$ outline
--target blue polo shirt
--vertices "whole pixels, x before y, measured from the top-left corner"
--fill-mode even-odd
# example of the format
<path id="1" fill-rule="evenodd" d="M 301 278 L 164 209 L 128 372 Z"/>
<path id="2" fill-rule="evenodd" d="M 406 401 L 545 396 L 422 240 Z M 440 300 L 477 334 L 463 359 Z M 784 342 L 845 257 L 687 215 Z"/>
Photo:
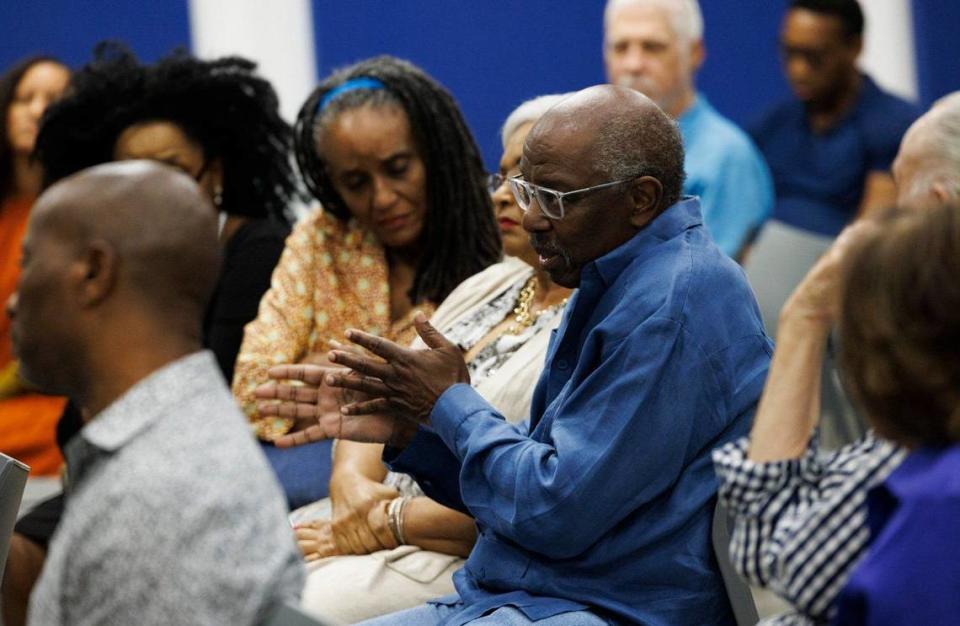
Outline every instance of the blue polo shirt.
<path id="1" fill-rule="evenodd" d="M 922 624 L 926 626 L 953 626 L 960 622 L 960 536 L 957 531 L 960 526 L 960 445 L 943 449 L 921 449 L 911 453 L 883 484 L 873 489 L 868 497 L 868 523 L 872 540 L 867 554 L 855 570 L 838 600 L 836 624 L 888 626 L 907 624 Z"/>
<path id="2" fill-rule="evenodd" d="M 534 393 L 529 424 L 511 425 L 468 385 L 454 385 L 442 395 L 431 413 L 432 430 L 423 427 L 404 450 L 386 449 L 384 458 L 393 469 L 413 474 L 430 497 L 474 516 L 480 534 L 468 561 L 453 579 L 463 607 L 447 624 L 461 625 L 508 604 L 535 620 L 587 607 L 621 622 L 651 624 L 731 624 L 733 618 L 711 547 L 711 521 L 717 486 L 709 457 L 712 449 L 747 433 L 765 379 L 772 349 L 742 270 L 716 247 L 703 226 L 697 199 L 687 199 L 672 206 L 629 241 L 582 268 L 581 281 L 548 348 L 545 367 Z"/>
<path id="3" fill-rule="evenodd" d="M 697 94 L 696 101 L 677 119 L 685 148 L 685 194 L 699 197 L 705 226 L 722 251 L 731 256 L 735 256 L 772 211 L 774 199 L 771 176 L 764 160 L 747 134 L 733 123 L 718 113 L 701 94 Z"/>
<path id="4" fill-rule="evenodd" d="M 888 172 L 897 153 L 902 136 L 920 113 L 913 105 L 881 90 L 868 76 L 864 74 L 861 91 L 855 104 L 836 126 L 824 132 L 816 132 L 810 127 L 804 104 L 796 100 L 790 100 L 774 108 L 750 132 L 772 171 L 776 197 L 773 218 L 795 227 L 826 236 L 835 236 L 851 221 L 858 211 L 863 195 L 867 174 L 876 171 Z"/>

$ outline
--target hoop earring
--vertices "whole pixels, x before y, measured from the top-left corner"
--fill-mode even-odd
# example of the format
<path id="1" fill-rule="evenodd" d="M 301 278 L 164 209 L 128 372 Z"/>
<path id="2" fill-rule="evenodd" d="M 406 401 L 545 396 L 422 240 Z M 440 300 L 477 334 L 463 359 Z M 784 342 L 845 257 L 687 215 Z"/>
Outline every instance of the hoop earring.
<path id="1" fill-rule="evenodd" d="M 223 189 L 221 185 L 217 185 L 214 189 L 213 199 L 213 203 L 217 209 L 221 208 L 223 200 Z"/>

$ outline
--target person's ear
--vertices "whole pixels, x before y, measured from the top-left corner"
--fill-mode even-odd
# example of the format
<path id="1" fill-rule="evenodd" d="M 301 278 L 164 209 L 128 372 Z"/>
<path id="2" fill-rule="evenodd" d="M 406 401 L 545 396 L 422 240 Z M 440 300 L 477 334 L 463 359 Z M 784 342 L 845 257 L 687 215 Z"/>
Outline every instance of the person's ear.
<path id="1" fill-rule="evenodd" d="M 223 163 L 222 158 L 218 157 L 213 159 L 209 167 L 209 173 L 212 183 L 216 186 L 223 186 Z"/>
<path id="2" fill-rule="evenodd" d="M 221 158 L 217 157 L 211 161 L 206 174 L 207 179 L 203 186 L 209 194 L 218 210 L 222 209 L 223 191 L 223 162 Z"/>
<path id="3" fill-rule="evenodd" d="M 702 39 L 691 42 L 690 47 L 690 66 L 691 74 L 694 74 L 699 71 L 706 59 L 706 51 L 704 41 Z"/>
<path id="4" fill-rule="evenodd" d="M 857 34 L 849 38 L 847 46 L 851 60 L 855 62 L 862 52 L 863 46 L 863 38 Z"/>
<path id="5" fill-rule="evenodd" d="M 931 193 L 938 204 L 946 204 L 951 202 L 955 202 L 960 195 L 960 186 L 951 190 L 943 180 L 938 180 L 931 185 Z"/>
<path id="6" fill-rule="evenodd" d="M 70 271 L 70 280 L 73 285 L 79 305 L 85 308 L 95 306 L 105 300 L 115 290 L 119 269 L 118 256 L 115 249 L 109 242 L 102 240 L 96 240 L 89 243 L 79 257 L 73 264 Z"/>
<path id="7" fill-rule="evenodd" d="M 641 228 L 651 221 L 655 216 L 663 195 L 663 188 L 661 182 L 652 176 L 644 176 L 637 179 L 631 184 L 629 197 L 632 204 L 632 210 L 630 214 L 630 224 L 637 228 Z"/>

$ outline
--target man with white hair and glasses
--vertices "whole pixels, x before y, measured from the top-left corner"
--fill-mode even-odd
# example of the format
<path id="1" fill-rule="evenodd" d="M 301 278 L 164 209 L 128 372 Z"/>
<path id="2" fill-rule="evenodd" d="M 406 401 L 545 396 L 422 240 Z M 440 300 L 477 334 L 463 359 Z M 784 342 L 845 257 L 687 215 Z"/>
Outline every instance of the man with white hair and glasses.
<path id="1" fill-rule="evenodd" d="M 683 193 L 700 197 L 705 225 L 720 248 L 736 259 L 773 208 L 773 187 L 768 169 L 760 153 L 746 134 L 729 120 L 719 114 L 695 88 L 693 77 L 704 61 L 703 20 L 697 0 L 607 0 L 604 19 L 604 59 L 609 82 L 641 91 L 679 122 L 684 144 L 686 180 Z"/>

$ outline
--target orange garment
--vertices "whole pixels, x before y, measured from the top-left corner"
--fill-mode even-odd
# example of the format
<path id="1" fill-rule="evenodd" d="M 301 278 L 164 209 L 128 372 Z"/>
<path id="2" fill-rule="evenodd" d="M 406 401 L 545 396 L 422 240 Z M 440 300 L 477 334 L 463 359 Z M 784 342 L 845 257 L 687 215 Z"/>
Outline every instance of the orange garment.
<path id="1" fill-rule="evenodd" d="M 56 425 L 65 405 L 65 399 L 33 393 L 21 393 L 13 397 L 0 401 L 0 451 L 29 465 L 32 475 L 54 475 L 58 473 L 63 462 L 55 437 Z M 4 305 L 16 288 L 20 267 L 21 245 L 33 199 L 20 198 L 2 202 L 0 206 L 0 296 Z M 0 370 L 5 370 L 13 361 L 9 319 L 4 312 L 0 317 Z"/>
<path id="2" fill-rule="evenodd" d="M 256 414 L 255 387 L 268 381 L 267 371 L 272 365 L 298 362 L 309 354 L 328 352 L 331 348 L 329 340 L 345 341 L 344 334 L 347 329 L 355 328 L 386 337 L 405 346 L 416 336 L 412 318 L 419 309 L 430 316 L 436 305 L 422 302 L 403 318 L 391 323 L 388 267 L 384 249 L 372 234 L 361 230 L 355 221 L 345 223 L 319 209 L 293 229 L 272 278 L 271 286 L 261 301 L 257 318 L 246 326 L 234 373 L 233 392 L 252 421 L 258 438 L 271 441 L 288 432 L 293 426 L 293 419 L 274 417 L 261 418 Z"/>

